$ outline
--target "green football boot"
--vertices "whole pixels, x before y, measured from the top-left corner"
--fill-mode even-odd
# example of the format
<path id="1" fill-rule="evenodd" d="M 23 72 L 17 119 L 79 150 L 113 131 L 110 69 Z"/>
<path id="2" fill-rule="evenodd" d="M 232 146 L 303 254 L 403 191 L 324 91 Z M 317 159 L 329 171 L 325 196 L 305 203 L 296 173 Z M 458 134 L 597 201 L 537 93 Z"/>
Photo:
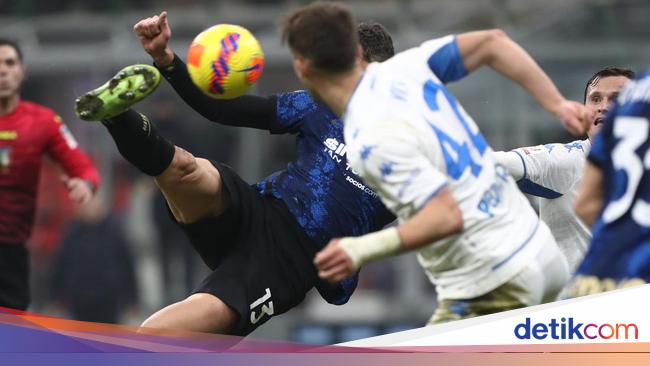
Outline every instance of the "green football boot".
<path id="1" fill-rule="evenodd" d="M 93 90 L 88 92 L 76 99 L 75 104 L 75 113 L 80 119 L 88 121 L 101 121 L 113 117 L 122 113 L 146 97 L 154 91 L 159 84 L 160 80 L 160 73 L 155 67 L 142 64 L 136 64 L 124 68 L 119 72 L 105 84 Z"/>

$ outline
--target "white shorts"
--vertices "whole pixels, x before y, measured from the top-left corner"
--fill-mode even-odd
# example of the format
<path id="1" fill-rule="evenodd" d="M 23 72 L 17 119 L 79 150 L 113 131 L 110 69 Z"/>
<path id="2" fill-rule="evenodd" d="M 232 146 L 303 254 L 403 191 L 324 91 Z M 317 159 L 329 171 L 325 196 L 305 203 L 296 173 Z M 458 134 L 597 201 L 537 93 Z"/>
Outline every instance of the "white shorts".
<path id="1" fill-rule="evenodd" d="M 564 256 L 555 242 L 550 231 L 546 226 L 542 225 L 539 240 L 543 240 L 547 244 L 542 247 L 537 254 L 524 268 L 504 284 L 489 292 L 476 298 L 466 299 L 445 299 L 439 300 L 438 306 L 428 323 L 429 325 L 479 316 L 555 301 L 570 278 L 569 267 Z"/>
<path id="2" fill-rule="evenodd" d="M 569 267 L 565 257 L 553 240 L 552 245 L 548 245 L 542 248 L 534 259 L 507 283 L 526 290 L 515 295 L 523 305 L 530 306 L 553 301 L 557 299 L 564 286 L 566 285 L 570 278 Z M 545 235 L 553 236 L 548 228 L 544 227 L 545 231 L 549 231 Z"/>

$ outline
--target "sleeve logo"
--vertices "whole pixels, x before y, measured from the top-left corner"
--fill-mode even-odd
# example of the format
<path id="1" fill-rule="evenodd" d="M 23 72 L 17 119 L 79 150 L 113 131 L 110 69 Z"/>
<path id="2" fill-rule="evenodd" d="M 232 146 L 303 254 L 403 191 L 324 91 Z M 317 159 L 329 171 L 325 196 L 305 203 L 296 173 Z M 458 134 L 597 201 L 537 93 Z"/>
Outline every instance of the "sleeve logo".
<path id="1" fill-rule="evenodd" d="M 76 140 L 68 128 L 64 125 L 62 125 L 59 129 L 59 131 L 70 149 L 74 149 L 78 147 L 78 144 Z"/>

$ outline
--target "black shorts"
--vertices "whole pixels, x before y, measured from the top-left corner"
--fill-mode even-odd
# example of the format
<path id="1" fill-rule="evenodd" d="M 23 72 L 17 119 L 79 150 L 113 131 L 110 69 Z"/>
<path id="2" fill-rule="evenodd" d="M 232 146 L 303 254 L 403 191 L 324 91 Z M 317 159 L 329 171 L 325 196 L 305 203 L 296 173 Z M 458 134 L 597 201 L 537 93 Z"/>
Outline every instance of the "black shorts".
<path id="1" fill-rule="evenodd" d="M 4 244 L 0 243 L 0 307 L 5 307 L 22 310 L 26 310 L 30 300 L 29 277 L 29 253 L 24 244 Z"/>
<path id="2" fill-rule="evenodd" d="M 281 200 L 260 194 L 256 188 L 248 184 L 226 165 L 213 161 L 229 194 L 230 204 L 226 211 L 218 216 L 206 218 L 188 225 L 180 225 L 203 260 L 213 271 L 193 292 L 214 294 L 238 314 L 239 319 L 231 334 L 246 336 L 271 317 L 285 312 L 300 303 L 317 281 L 317 273 L 313 264 L 316 248 Z"/>

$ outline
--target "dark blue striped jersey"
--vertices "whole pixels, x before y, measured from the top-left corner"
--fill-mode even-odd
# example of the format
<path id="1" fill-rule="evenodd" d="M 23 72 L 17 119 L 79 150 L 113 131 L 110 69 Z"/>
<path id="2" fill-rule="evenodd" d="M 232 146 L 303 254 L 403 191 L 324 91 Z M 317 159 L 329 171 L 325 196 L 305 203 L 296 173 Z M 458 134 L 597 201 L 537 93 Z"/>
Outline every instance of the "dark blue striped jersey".
<path id="1" fill-rule="evenodd" d="M 650 282 L 650 68 L 635 80 L 629 82 L 621 92 L 615 105 L 607 116 L 602 129 L 595 139 L 588 160 L 600 168 L 603 174 L 603 209 L 593 228 L 593 241 L 578 271 L 578 275 L 590 275 L 618 280 L 637 278 Z"/>
<path id="2" fill-rule="evenodd" d="M 296 159 L 287 165 L 286 169 L 273 174 L 256 185 L 262 194 L 271 195 L 284 201 L 288 209 L 295 217 L 308 236 L 313 239 L 319 249 L 325 246 L 331 238 L 361 235 L 378 230 L 394 220 L 394 216 L 386 209 L 375 192 L 365 185 L 360 178 L 351 168 L 346 158 L 347 148 L 343 138 L 343 122 L 328 107 L 313 101 L 307 91 L 298 91 L 290 93 L 277 94 L 277 117 L 270 129 L 272 133 L 291 133 L 297 135 Z M 356 277 L 342 283 L 345 296 L 339 296 L 338 291 L 323 291 L 329 285 L 316 286 L 326 300 L 333 303 L 344 303 L 356 286 Z"/>

